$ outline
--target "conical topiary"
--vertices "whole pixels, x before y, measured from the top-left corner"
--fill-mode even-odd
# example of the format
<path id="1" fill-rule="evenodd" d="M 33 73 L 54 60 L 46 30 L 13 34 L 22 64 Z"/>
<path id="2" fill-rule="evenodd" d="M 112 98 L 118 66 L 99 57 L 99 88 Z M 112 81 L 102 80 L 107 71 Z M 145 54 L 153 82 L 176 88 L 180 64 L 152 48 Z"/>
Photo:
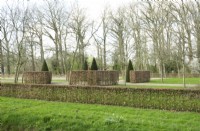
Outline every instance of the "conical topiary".
<path id="1" fill-rule="evenodd" d="M 98 68 L 95 58 L 93 58 L 92 65 L 91 66 L 91 70 L 98 70 Z"/>
<path id="2" fill-rule="evenodd" d="M 42 69 L 42 71 L 49 71 L 46 61 L 45 59 L 43 62 Z"/>
<path id="3" fill-rule="evenodd" d="M 133 70 L 133 66 L 131 60 L 129 60 L 128 67 L 126 73 L 126 82 L 130 82 L 130 70 Z"/>
<path id="4" fill-rule="evenodd" d="M 88 64 L 86 60 L 85 59 L 83 66 L 83 70 L 88 70 Z"/>

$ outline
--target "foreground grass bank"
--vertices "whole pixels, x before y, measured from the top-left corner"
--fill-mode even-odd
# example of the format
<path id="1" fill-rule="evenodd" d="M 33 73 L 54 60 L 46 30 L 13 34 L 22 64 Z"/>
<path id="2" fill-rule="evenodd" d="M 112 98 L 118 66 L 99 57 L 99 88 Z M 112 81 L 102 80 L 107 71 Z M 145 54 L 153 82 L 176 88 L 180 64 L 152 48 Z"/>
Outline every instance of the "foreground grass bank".
<path id="1" fill-rule="evenodd" d="M 151 130 L 177 130 L 186 131 L 191 130 L 196 131 L 200 129 L 200 123 L 199 125 L 200 118 L 200 113 L 180 112 L 174 112 L 155 110 L 150 110 L 131 108 L 126 107 L 106 106 L 97 105 L 81 104 L 66 103 L 58 102 L 52 102 L 33 100 L 10 98 L 4 97 L 0 97 L 0 129 L 5 130 L 72 130 L 70 131 L 77 130 L 115 130 Z"/>

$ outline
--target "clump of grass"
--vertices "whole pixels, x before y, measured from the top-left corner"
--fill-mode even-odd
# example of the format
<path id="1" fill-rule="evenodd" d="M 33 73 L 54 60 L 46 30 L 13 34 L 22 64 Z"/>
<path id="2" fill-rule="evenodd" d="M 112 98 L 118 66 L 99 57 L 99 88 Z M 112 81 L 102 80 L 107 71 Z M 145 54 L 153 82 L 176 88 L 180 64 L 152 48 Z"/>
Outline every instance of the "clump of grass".
<path id="1" fill-rule="evenodd" d="M 119 116 L 113 113 L 111 116 L 106 117 L 105 122 L 106 125 L 114 124 L 115 122 L 115 124 L 120 123 L 122 123 L 126 120 L 122 117 L 124 116 Z"/>

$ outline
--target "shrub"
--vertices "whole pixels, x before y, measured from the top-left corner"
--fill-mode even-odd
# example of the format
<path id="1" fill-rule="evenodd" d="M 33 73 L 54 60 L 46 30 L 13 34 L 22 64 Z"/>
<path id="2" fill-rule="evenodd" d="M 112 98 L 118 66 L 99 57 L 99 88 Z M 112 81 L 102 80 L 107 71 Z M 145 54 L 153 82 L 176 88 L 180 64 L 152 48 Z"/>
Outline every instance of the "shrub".
<path id="1" fill-rule="evenodd" d="M 88 63 L 85 59 L 83 66 L 83 70 L 88 70 Z"/>
<path id="2" fill-rule="evenodd" d="M 178 73 L 178 68 L 181 69 L 182 67 L 181 68 L 181 63 L 174 60 L 169 60 L 171 61 L 167 61 L 165 64 L 165 71 L 168 73 L 173 73 L 171 72 Z"/>
<path id="3" fill-rule="evenodd" d="M 98 70 L 98 68 L 95 58 L 93 58 L 92 65 L 91 66 L 91 70 Z"/>
<path id="4" fill-rule="evenodd" d="M 100 104 L 111 105 L 126 106 L 139 108 L 158 109 L 166 110 L 181 111 L 189 111 L 200 112 L 200 90 L 178 89 L 159 89 L 137 88 L 111 87 L 89 86 L 77 86 L 55 85 L 38 85 L 40 84 L 35 85 L 13 84 L 2 84 L 0 87 L 0 96 L 14 97 L 21 98 L 36 99 L 56 101 L 71 102 L 87 103 L 94 104 Z"/>
<path id="5" fill-rule="evenodd" d="M 133 70 L 133 66 L 131 60 L 129 60 L 128 67 L 126 73 L 126 82 L 130 82 L 130 70 Z"/>
<path id="6" fill-rule="evenodd" d="M 119 60 L 114 60 L 113 70 L 121 71 L 119 70 L 121 70 L 121 66 L 118 61 Z"/>
<path id="7" fill-rule="evenodd" d="M 42 70 L 40 71 L 49 71 L 46 61 L 46 60 L 43 61 Z"/>

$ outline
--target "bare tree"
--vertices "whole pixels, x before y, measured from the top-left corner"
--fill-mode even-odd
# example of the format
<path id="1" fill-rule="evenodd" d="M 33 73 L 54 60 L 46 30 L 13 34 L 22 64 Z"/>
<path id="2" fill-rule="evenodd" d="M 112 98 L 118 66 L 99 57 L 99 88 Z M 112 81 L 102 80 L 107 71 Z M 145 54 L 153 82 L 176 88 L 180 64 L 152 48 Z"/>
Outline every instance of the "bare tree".
<path id="1" fill-rule="evenodd" d="M 193 59 L 193 53 L 192 42 L 191 38 L 192 32 L 191 15 L 189 11 L 189 7 L 187 3 L 182 0 L 180 4 L 180 2 L 177 2 L 177 4 L 173 4 L 175 5 L 170 9 L 173 9 L 177 15 L 173 17 L 177 19 L 175 20 L 178 21 L 182 23 L 183 24 L 183 28 L 184 28 L 187 45 L 187 49 L 188 49 L 186 53 L 188 53 L 185 55 L 187 55 L 189 60 L 188 64 L 190 64 Z"/>
<path id="2" fill-rule="evenodd" d="M 44 21 L 43 15 L 44 15 L 40 10 L 36 8 L 36 10 L 33 14 L 32 12 L 33 16 L 32 17 L 31 29 L 33 32 L 36 38 L 34 38 L 39 40 L 34 41 L 39 45 L 40 49 L 40 59 L 42 63 L 44 60 L 44 46 L 43 42 L 44 32 L 44 24 L 43 19 Z M 37 15 L 34 15 L 35 14 Z"/>
<path id="3" fill-rule="evenodd" d="M 200 64 L 200 5 L 199 1 L 194 1 L 196 2 L 190 3 L 191 7 L 189 8 L 187 8 L 190 12 L 191 13 L 194 24 L 194 36 L 196 39 L 196 48 L 197 46 L 196 51 L 196 55 L 198 60 L 199 66 Z"/>
<path id="4" fill-rule="evenodd" d="M 107 8 L 105 8 L 102 15 L 101 20 L 102 18 L 102 28 L 103 32 L 102 36 L 104 37 L 101 38 L 103 42 L 103 69 L 106 70 L 107 68 L 107 46 L 108 42 L 107 39 L 109 31 L 109 26 L 110 22 L 109 15 L 109 9 Z"/>
<path id="5" fill-rule="evenodd" d="M 2 41 L 0 37 L 0 71 L 1 69 L 0 74 L 4 74 L 4 70 L 3 57 L 3 50 Z M 0 25 L 0 32 L 1 30 L 2 26 L 1 28 L 1 22 Z"/>
<path id="6" fill-rule="evenodd" d="M 78 54 L 79 58 L 78 63 L 78 68 L 81 69 L 85 59 L 85 49 L 89 44 L 89 40 L 91 39 L 91 35 L 87 40 L 86 35 L 89 31 L 89 27 L 91 27 L 91 23 L 87 20 L 84 10 L 77 5 L 75 5 L 73 10 L 72 11 L 70 19 L 70 23 L 69 24 L 70 28 L 72 31 L 73 36 L 75 37 L 76 45 L 74 53 L 74 57 Z M 72 67 L 74 64 L 74 62 L 73 62 L 72 63 Z M 73 60 L 74 61 L 74 58 Z"/>
<path id="7" fill-rule="evenodd" d="M 125 56 L 125 40 L 126 42 L 125 38 L 126 28 L 125 19 L 126 21 L 125 14 L 125 9 L 123 8 L 119 8 L 116 13 L 117 14 L 113 14 L 112 11 L 110 15 L 111 23 L 112 23 L 110 28 L 112 37 L 113 37 L 114 41 L 116 41 L 117 45 L 115 43 L 114 46 L 117 47 L 117 51 L 119 55 L 119 61 L 121 66 L 121 70 L 124 70 L 125 68 L 125 62 L 126 64 L 125 59 L 126 59 Z"/>
<path id="8" fill-rule="evenodd" d="M 14 32 L 13 33 L 13 41 L 17 49 L 16 51 L 17 53 L 17 59 L 15 73 L 15 78 L 14 82 L 16 83 L 18 82 L 18 78 L 19 76 L 20 70 L 23 64 L 25 63 L 26 59 L 23 58 L 25 53 L 24 46 L 24 44 L 27 26 L 28 25 L 27 23 L 29 18 L 28 15 L 28 9 L 23 7 L 19 8 L 21 7 L 18 5 L 15 6 L 17 7 L 8 7 L 9 9 L 8 13 L 10 22 L 10 26 L 12 26 Z"/>
<path id="9" fill-rule="evenodd" d="M 1 42 L 2 46 L 1 47 L 1 52 L 3 47 L 6 53 L 5 52 L 6 59 L 5 57 L 6 63 L 6 70 L 7 74 L 9 74 L 10 76 L 11 70 L 11 66 L 10 55 L 11 51 L 10 51 L 11 46 L 10 42 L 13 34 L 13 30 L 11 26 L 10 28 L 10 23 L 7 13 L 8 15 L 8 10 L 4 7 L 5 8 L 1 8 L 0 19 L 1 25 L 0 23 L 1 27 L 1 32 L 3 37 Z M 2 65 L 3 63 L 3 57 L 2 59 Z"/>
<path id="10" fill-rule="evenodd" d="M 143 69 L 148 67 L 146 65 L 148 64 L 147 51 L 146 38 L 145 33 L 142 28 L 142 19 L 140 18 L 141 16 L 139 14 L 139 9 L 136 8 L 137 5 L 130 4 L 132 5 L 129 6 L 128 15 L 128 24 L 131 30 L 130 32 L 133 39 L 133 45 L 134 49 L 132 48 L 131 52 L 135 51 L 135 70 L 145 70 Z"/>
<path id="11" fill-rule="evenodd" d="M 142 11 L 143 17 L 143 21 L 144 27 L 148 35 L 152 40 L 153 48 L 152 52 L 153 54 L 153 61 L 155 64 L 153 65 L 157 65 L 161 75 L 162 80 L 163 82 L 163 79 L 165 71 L 165 64 L 170 58 L 171 54 L 169 53 L 171 49 L 171 43 L 172 35 L 171 31 L 170 31 L 172 27 L 172 23 L 173 19 L 171 14 L 170 13 L 170 9 L 171 3 L 167 1 L 162 0 L 162 1 L 153 2 L 147 1 L 147 3 L 143 5 L 145 6 L 146 10 Z"/>
<path id="12" fill-rule="evenodd" d="M 55 46 L 56 62 L 58 64 L 57 67 L 57 73 L 65 73 L 64 61 L 63 50 L 63 35 L 65 36 L 67 32 L 66 31 L 66 23 L 68 19 L 68 13 L 66 12 L 64 7 L 63 4 L 56 0 L 57 1 L 51 2 L 47 1 L 47 12 L 45 12 L 45 20 L 46 28 L 44 28 L 46 34 L 53 42 Z M 62 63 L 60 64 L 59 65 L 59 60 Z M 60 71 L 59 66 L 61 66 L 61 70 Z"/>
<path id="13" fill-rule="evenodd" d="M 105 7 L 107 8 L 104 8 L 103 12 L 100 17 L 100 23 L 97 28 L 96 31 L 98 30 L 99 31 L 95 33 L 94 36 L 93 35 L 95 41 L 97 45 L 96 44 L 97 50 L 97 56 L 99 60 L 100 58 L 100 65 L 101 69 L 106 70 L 107 68 L 107 50 L 108 42 L 107 38 L 108 40 L 109 28 L 110 24 L 109 13 L 110 13 L 109 8 Z"/>

